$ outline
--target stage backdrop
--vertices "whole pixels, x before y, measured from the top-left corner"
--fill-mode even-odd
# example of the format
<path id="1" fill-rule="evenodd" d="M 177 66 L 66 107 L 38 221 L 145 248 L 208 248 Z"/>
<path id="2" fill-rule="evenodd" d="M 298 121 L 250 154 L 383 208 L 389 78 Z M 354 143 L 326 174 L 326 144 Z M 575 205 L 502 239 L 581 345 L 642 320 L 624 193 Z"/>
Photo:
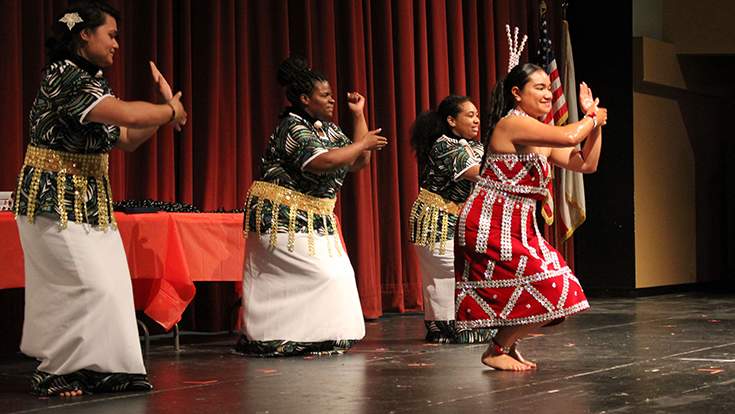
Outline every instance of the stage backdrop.
<path id="1" fill-rule="evenodd" d="M 381 127 L 390 141 L 387 148 L 373 157 L 371 166 L 347 179 L 338 206 L 348 250 L 355 269 L 365 317 L 376 318 L 384 311 L 420 310 L 423 296 L 416 261 L 406 234 L 410 206 L 418 192 L 417 167 L 409 142 L 410 125 L 418 113 L 436 105 L 447 93 L 466 94 L 483 110 L 495 81 L 507 68 L 506 22 L 529 34 L 529 46 L 520 61 L 535 55 L 538 22 L 538 0 L 414 0 L 377 1 L 373 0 L 268 1 L 120 0 L 111 2 L 121 11 L 119 52 L 112 67 L 105 71 L 118 97 L 127 100 L 156 100 L 156 90 L 149 73 L 147 60 L 154 60 L 176 90 L 182 90 L 190 121 L 181 134 L 165 128 L 133 154 L 113 151 L 111 165 L 112 190 L 116 200 L 144 198 L 189 202 L 205 210 L 241 208 L 250 183 L 259 176 L 260 156 L 286 100 L 275 78 L 277 64 L 291 53 L 303 55 L 329 78 L 338 99 L 337 123 L 349 132 L 351 127 L 344 97 L 348 91 L 359 91 L 367 97 L 366 109 L 370 128 Z M 0 67 L 0 123 L 4 131 L 0 160 L 0 190 L 13 190 L 28 138 L 27 116 L 45 63 L 43 44 L 52 20 L 68 2 L 64 0 L 0 0 L 3 17 L 0 36 L 4 49 Z M 556 1 L 549 1 L 551 27 L 556 31 L 559 9 Z"/>

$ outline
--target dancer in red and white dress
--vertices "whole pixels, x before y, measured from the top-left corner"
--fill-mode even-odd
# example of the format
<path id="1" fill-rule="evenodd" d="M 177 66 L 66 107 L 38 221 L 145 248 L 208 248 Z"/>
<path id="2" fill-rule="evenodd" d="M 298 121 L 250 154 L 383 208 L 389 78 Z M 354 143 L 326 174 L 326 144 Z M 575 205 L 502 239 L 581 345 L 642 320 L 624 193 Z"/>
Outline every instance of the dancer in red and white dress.
<path id="1" fill-rule="evenodd" d="M 536 328 L 586 309 L 589 305 L 579 283 L 559 253 L 542 237 L 535 218 L 536 203 L 552 196 L 548 188 L 551 178 L 551 163 L 570 170 L 588 173 L 596 171 L 601 149 L 601 128 L 607 121 L 607 110 L 598 107 L 599 100 L 594 100 L 590 89 L 584 83 L 580 87 L 581 108 L 587 113 L 581 121 L 561 127 L 547 125 L 540 121 L 551 109 L 552 97 L 549 78 L 542 68 L 532 64 L 514 66 L 505 79 L 497 83 L 491 102 L 489 129 L 481 178 L 459 215 L 458 234 L 455 240 L 456 324 L 458 329 L 499 328 L 492 343 L 482 356 L 482 363 L 496 369 L 518 371 L 536 368 L 536 364 L 526 360 L 518 352 L 517 341 Z M 574 146 L 584 141 L 583 149 L 579 150 Z"/>

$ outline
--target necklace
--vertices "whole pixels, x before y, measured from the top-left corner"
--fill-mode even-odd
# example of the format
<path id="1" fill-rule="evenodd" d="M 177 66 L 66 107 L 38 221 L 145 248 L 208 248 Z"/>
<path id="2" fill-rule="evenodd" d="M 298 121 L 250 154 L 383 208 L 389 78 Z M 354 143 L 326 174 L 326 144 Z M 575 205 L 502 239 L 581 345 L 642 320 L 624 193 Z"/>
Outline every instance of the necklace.
<path id="1" fill-rule="evenodd" d="M 515 108 L 509 110 L 506 116 L 510 116 L 512 115 L 526 117 L 530 117 L 530 115 L 519 109 Z"/>

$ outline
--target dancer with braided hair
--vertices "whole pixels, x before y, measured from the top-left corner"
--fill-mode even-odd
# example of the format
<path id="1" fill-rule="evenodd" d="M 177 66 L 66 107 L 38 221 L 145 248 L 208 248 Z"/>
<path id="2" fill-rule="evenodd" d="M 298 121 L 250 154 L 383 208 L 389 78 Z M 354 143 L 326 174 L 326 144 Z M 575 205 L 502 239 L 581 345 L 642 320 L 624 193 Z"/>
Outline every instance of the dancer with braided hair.
<path id="1" fill-rule="evenodd" d="M 369 131 L 364 114 L 365 98 L 357 92 L 347 93 L 347 101 L 353 123 L 352 141 L 332 122 L 335 100 L 329 83 L 324 75 L 312 69 L 301 58 L 291 57 L 282 62 L 278 70 L 278 81 L 283 86 L 291 106 L 283 112 L 279 123 L 269 140 L 262 161 L 262 178 L 251 185 L 245 204 L 244 230 L 247 238 L 247 251 L 243 279 L 243 330 L 235 350 L 247 355 L 274 356 L 339 353 L 345 351 L 364 336 L 365 328 L 353 269 L 343 245 L 339 224 L 333 212 L 337 195 L 348 172 L 358 170 L 368 165 L 373 151 L 383 148 L 388 141 L 378 134 L 380 129 Z"/>
<path id="2" fill-rule="evenodd" d="M 454 266 L 453 241 L 457 217 L 474 184 L 479 178 L 483 147 L 479 140 L 480 114 L 468 96 L 449 95 L 442 100 L 435 110 L 424 112 L 418 116 L 412 127 L 412 144 L 418 161 L 420 192 L 412 207 L 410 221 L 410 239 L 417 253 L 422 279 L 426 340 L 430 342 L 449 343 L 467 343 L 488 342 L 493 331 L 489 329 L 464 329 L 459 331 L 455 329 L 454 292 Z"/>

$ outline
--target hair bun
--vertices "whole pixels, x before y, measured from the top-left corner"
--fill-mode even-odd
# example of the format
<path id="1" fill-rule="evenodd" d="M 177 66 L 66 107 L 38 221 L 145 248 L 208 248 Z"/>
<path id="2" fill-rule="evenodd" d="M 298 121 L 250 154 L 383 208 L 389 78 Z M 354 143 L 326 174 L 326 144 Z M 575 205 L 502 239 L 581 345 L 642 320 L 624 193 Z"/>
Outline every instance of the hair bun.
<path id="1" fill-rule="evenodd" d="M 286 86 L 294 82 L 298 75 L 302 73 L 308 73 L 310 69 L 306 60 L 298 56 L 291 56 L 284 60 L 279 66 L 277 74 L 277 79 L 280 85 Z"/>

